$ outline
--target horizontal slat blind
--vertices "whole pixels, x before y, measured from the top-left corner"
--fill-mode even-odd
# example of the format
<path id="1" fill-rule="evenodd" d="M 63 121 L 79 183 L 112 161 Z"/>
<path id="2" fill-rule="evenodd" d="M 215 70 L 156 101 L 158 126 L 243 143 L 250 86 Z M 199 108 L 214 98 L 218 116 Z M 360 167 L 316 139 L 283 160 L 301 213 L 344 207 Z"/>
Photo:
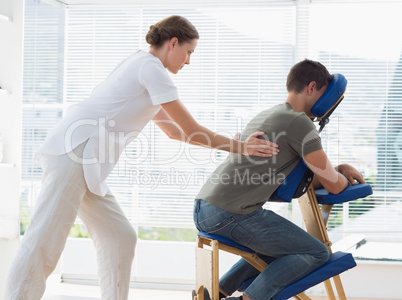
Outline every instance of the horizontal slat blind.
<path id="1" fill-rule="evenodd" d="M 21 175 L 21 202 L 20 206 L 21 220 L 21 233 L 23 233 L 28 222 L 40 188 L 41 168 L 36 164 L 34 155 L 49 132 L 62 117 L 63 105 L 64 25 L 64 10 L 33 0 L 25 0 L 24 53 L 23 96 L 23 107 Z"/>
<path id="2" fill-rule="evenodd" d="M 37 150 L 47 133 L 61 117 L 60 111 L 62 110 L 63 92 L 63 67 L 64 33 L 64 14 L 61 10 L 51 6 L 38 3 L 34 1 L 26 1 L 25 18 L 25 39 L 24 60 L 23 99 L 24 107 L 23 126 L 22 177 L 23 181 L 27 179 L 35 178 L 33 162 L 33 153 Z"/>
<path id="3" fill-rule="evenodd" d="M 249 118 L 262 109 L 284 100 L 285 92 L 283 83 L 291 65 L 294 49 L 293 32 L 294 8 L 291 4 L 272 7 L 254 3 L 229 7 L 207 7 L 184 9 L 173 2 L 166 8 L 139 9 L 79 10 L 69 11 L 67 26 L 66 69 L 66 101 L 72 103 L 84 99 L 96 84 L 105 78 L 115 65 L 136 49 L 147 49 L 145 35 L 150 25 L 167 16 L 177 14 L 185 16 L 196 26 L 200 34 L 199 45 L 192 57 L 191 64 L 172 77 L 179 88 L 180 97 L 199 122 L 211 129 L 230 136 L 241 130 Z M 194 198 L 210 172 L 227 156 L 223 153 L 208 150 L 171 141 L 158 129 L 153 124 L 149 124 L 138 139 L 128 146 L 113 174 L 108 178 L 108 182 L 133 224 L 140 226 L 159 227 L 184 227 L 193 228 L 192 209 Z M 284 25 L 275 31 L 266 32 L 265 28 L 273 26 L 276 21 Z"/>
<path id="4" fill-rule="evenodd" d="M 351 232 L 362 233 L 369 237 L 384 239 L 402 239 L 401 221 L 402 143 L 402 60 L 401 53 L 402 37 L 399 33 L 402 23 L 399 15 L 402 10 L 401 1 L 214 1 L 151 1 L 135 3 L 129 6 L 119 2 L 97 9 L 92 7 L 72 6 L 68 11 L 32 0 L 26 0 L 26 11 L 24 81 L 24 105 L 22 215 L 29 215 L 40 184 L 40 169 L 34 165 L 33 155 L 50 129 L 61 117 L 64 107 L 85 99 L 121 60 L 137 49 L 148 49 L 144 39 L 148 26 L 171 14 L 179 14 L 188 18 L 198 29 L 201 37 L 190 64 L 178 74 L 171 76 L 179 88 L 180 98 L 199 122 L 214 131 L 230 136 L 243 129 L 248 120 L 261 110 L 284 101 L 287 94 L 285 87 L 286 76 L 291 66 L 304 57 L 320 60 L 333 73 L 343 73 L 349 81 L 344 101 L 338 108 L 322 135 L 324 146 L 333 164 L 349 163 L 357 167 L 373 185 L 375 192 L 373 196 L 335 207 L 329 226 L 333 240 Z M 193 228 L 192 215 L 193 199 L 213 169 L 225 158 L 227 154 L 169 140 L 152 122 L 144 130 L 139 137 L 128 146 L 108 181 L 113 192 L 134 225 L 146 227 L 176 227 Z M 292 217 L 291 205 L 268 204 L 285 216 Z"/>
<path id="5" fill-rule="evenodd" d="M 140 15 L 140 10 L 123 11 L 121 10 L 77 10 L 70 12 L 67 23 L 66 32 L 66 38 L 68 42 L 66 46 L 66 74 L 65 79 L 66 89 L 65 102 L 70 103 L 81 101 L 89 95 L 94 87 L 106 78 L 107 76 L 120 61 L 127 57 L 134 49 L 138 49 L 141 29 L 141 23 L 137 21 L 135 16 Z"/>
<path id="6" fill-rule="evenodd" d="M 318 60 L 329 67 L 330 71 L 344 74 L 348 80 L 348 85 L 344 100 L 337 109 L 333 119 L 328 126 L 328 131 L 324 133 L 327 150 L 333 163 L 348 163 L 354 165 L 363 173 L 366 180 L 373 185 L 374 192 L 372 196 L 335 207 L 329 223 L 329 228 L 335 238 L 352 233 L 364 234 L 368 239 L 393 240 L 402 240 L 402 229 L 401 225 L 402 215 L 402 146 L 402 58 L 401 54 L 402 38 L 399 31 L 402 26 L 402 20 L 398 16 L 402 10 L 402 1 L 377 2 L 373 1 L 366 3 L 355 1 L 339 3 L 335 1 L 316 1 L 311 8 L 311 35 L 318 37 L 313 47 Z"/>

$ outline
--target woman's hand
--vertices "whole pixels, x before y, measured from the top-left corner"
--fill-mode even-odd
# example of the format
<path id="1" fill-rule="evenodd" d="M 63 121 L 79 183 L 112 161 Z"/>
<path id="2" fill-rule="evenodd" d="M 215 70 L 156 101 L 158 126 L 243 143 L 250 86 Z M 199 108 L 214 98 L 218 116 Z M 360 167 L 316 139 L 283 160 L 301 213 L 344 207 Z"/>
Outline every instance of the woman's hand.
<path id="1" fill-rule="evenodd" d="M 264 139 L 259 139 L 258 137 L 263 135 L 266 133 L 259 131 L 251 135 L 244 143 L 243 151 L 242 155 L 253 156 L 266 157 L 270 157 L 279 153 L 278 145 L 274 143 Z"/>

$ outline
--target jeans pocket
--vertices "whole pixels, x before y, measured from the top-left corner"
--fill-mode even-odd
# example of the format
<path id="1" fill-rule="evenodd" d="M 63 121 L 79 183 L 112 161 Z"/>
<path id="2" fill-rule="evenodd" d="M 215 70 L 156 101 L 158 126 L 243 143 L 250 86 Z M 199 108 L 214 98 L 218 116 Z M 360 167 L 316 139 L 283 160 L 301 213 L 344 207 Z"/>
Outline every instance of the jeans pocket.
<path id="1" fill-rule="evenodd" d="M 218 207 L 203 200 L 201 200 L 200 203 L 199 210 L 197 214 L 197 220 L 198 226 L 196 227 L 200 230 L 210 233 L 215 233 L 218 231 L 223 229 L 236 220 L 232 214 L 232 213 L 223 210 Z"/>
<path id="2" fill-rule="evenodd" d="M 242 245 L 247 246 L 254 237 L 254 235 L 251 231 L 239 224 L 237 224 L 231 231 L 231 239 L 236 242 Z"/>
<path id="3" fill-rule="evenodd" d="M 205 214 L 202 210 L 199 214 L 198 224 L 197 228 L 200 230 L 210 233 L 215 233 L 227 227 L 227 226 L 235 221 L 235 218 L 229 213 L 225 211 L 216 212 L 211 214 Z"/>

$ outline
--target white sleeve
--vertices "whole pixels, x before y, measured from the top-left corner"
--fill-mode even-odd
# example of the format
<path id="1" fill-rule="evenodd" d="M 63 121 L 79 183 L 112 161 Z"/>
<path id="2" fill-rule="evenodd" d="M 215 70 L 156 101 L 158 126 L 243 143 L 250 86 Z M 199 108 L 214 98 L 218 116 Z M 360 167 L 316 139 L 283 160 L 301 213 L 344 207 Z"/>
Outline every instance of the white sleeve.
<path id="1" fill-rule="evenodd" d="M 172 80 L 167 72 L 164 67 L 157 63 L 148 61 L 147 63 L 144 63 L 140 72 L 140 81 L 142 85 L 146 88 L 150 96 L 152 103 L 155 105 L 161 104 L 173 101 L 179 99 L 177 89 Z"/>

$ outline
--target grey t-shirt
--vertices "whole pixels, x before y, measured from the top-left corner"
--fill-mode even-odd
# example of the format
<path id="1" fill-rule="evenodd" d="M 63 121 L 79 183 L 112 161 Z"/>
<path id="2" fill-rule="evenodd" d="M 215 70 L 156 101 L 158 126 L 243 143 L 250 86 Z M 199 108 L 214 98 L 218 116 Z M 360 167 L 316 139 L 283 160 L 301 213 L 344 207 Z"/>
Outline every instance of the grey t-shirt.
<path id="1" fill-rule="evenodd" d="M 247 156 L 231 153 L 223 163 L 217 167 L 200 190 L 197 199 L 203 199 L 227 211 L 239 214 L 248 214 L 262 207 L 281 183 L 297 164 L 303 156 L 315 151 L 322 149 L 321 140 L 314 124 L 304 112 L 300 113 L 294 111 L 290 104 L 283 103 L 261 112 L 250 121 L 241 135 L 241 140 L 245 141 L 252 134 L 257 131 L 262 131 L 266 133 L 264 138 L 278 144 L 280 153 L 269 158 L 264 158 L 253 156 Z"/>

